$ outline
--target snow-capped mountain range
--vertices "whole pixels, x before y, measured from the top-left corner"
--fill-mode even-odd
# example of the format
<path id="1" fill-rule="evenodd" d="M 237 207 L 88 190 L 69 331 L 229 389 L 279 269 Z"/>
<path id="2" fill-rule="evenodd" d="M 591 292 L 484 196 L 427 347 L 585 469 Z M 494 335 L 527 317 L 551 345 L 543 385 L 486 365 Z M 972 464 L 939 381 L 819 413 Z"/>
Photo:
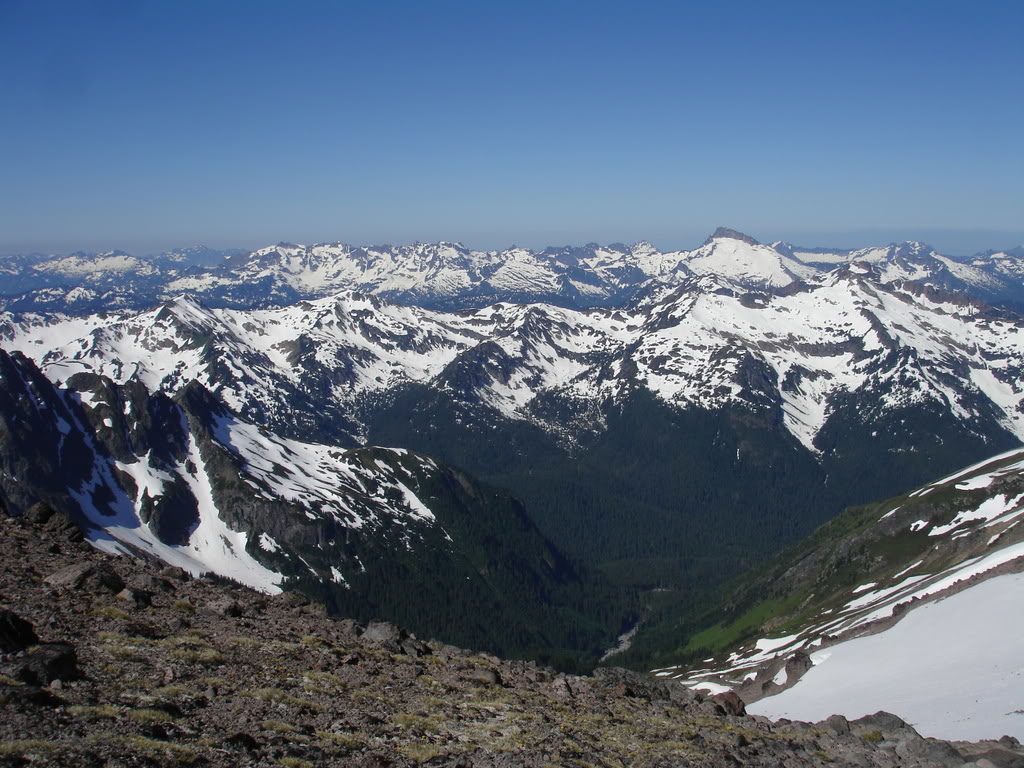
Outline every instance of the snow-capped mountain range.
<path id="1" fill-rule="evenodd" d="M 83 371 L 173 397 L 191 382 L 198 382 L 244 421 L 286 439 L 350 448 L 368 445 L 399 445 L 455 465 L 513 491 L 556 545 L 587 561 L 622 560 L 619 541 L 655 564 L 674 547 L 682 570 L 688 557 L 701 558 L 722 524 L 736 532 L 732 551 L 759 557 L 845 507 L 881 496 L 1024 440 L 1024 324 L 1019 316 L 916 280 L 896 279 L 890 259 L 859 259 L 813 275 L 807 266 L 732 233 L 713 238 L 668 280 L 648 281 L 642 294 L 621 307 L 579 309 L 543 303 L 497 303 L 476 309 L 448 311 L 403 305 L 352 291 L 265 309 L 211 308 L 184 294 L 145 311 L 109 310 L 90 315 L 0 314 L 0 345 L 28 356 L 59 387 Z M 591 539 L 583 515 L 565 515 L 564 507 L 599 508 L 622 495 L 618 508 L 640 493 L 651 525 L 632 525 L 630 516 L 603 518 L 615 533 Z M 728 250 L 732 272 L 712 273 L 713 256 Z M 639 464 L 633 459 L 649 445 L 663 446 Z M 666 527 L 677 527 L 678 544 L 665 534 Z"/>
<path id="2" fill-rule="evenodd" d="M 891 280 L 884 270 L 859 260 L 783 292 L 736 290 L 734 277 L 704 276 L 657 288 L 626 308 L 578 310 L 543 304 L 495 304 L 481 309 L 454 313 L 393 304 L 376 297 L 352 293 L 266 310 L 211 309 L 184 295 L 146 312 L 106 312 L 85 317 L 0 314 L 0 337 L 5 348 L 29 355 L 57 383 L 80 371 L 96 372 L 120 383 L 138 379 L 151 390 L 173 393 L 192 380 L 202 383 L 242 416 L 291 436 L 311 435 L 359 444 L 371 424 L 375 405 L 409 384 L 423 384 L 454 399 L 485 405 L 507 419 L 528 422 L 554 434 L 571 432 L 572 424 L 546 417 L 540 404 L 553 397 L 571 404 L 599 427 L 598 404 L 617 401 L 639 387 L 674 408 L 716 410 L 733 403 L 754 410 L 777 410 L 783 427 L 812 454 L 830 450 L 821 433 L 851 396 L 865 400 L 857 415 L 866 424 L 894 409 L 930 403 L 981 436 L 997 428 L 1024 440 L 1024 326 L 1018 316 L 912 283 Z"/>
<path id="3" fill-rule="evenodd" d="M 940 733 L 957 738 L 996 738 L 1005 733 L 1024 738 L 1020 691 L 1022 671 L 1018 637 L 1023 625 L 1014 609 L 1024 594 L 1024 451 L 1017 449 L 986 460 L 887 501 L 846 513 L 742 586 L 739 594 L 756 595 L 747 613 L 732 612 L 736 626 L 742 626 L 746 616 L 761 615 L 762 624 L 748 638 L 695 665 L 657 669 L 656 675 L 684 679 L 689 686 L 713 692 L 735 689 L 753 712 L 775 717 L 820 719 L 836 712 L 854 718 L 886 707 L 898 712 L 926 734 Z M 762 607 L 775 606 L 767 615 Z"/>
<path id="4" fill-rule="evenodd" d="M 477 308 L 498 302 L 545 302 L 572 308 L 623 305 L 654 283 L 674 284 L 697 276 L 712 275 L 736 289 L 780 289 L 818 276 L 840 264 L 859 263 L 874 265 L 884 281 L 912 280 L 965 293 L 991 302 L 1024 300 L 1024 269 L 1020 249 L 980 254 L 967 262 L 952 259 L 917 241 L 848 251 L 800 248 L 783 242 L 766 245 L 732 229 L 720 228 L 697 249 L 662 252 L 649 243 L 550 248 L 537 251 L 515 247 L 497 251 L 472 250 L 458 243 L 358 247 L 342 243 L 303 245 L 281 243 L 246 253 L 195 248 L 166 253 L 155 259 L 140 259 L 123 252 L 12 259 L 0 265 L 0 295 L 6 310 L 84 313 L 113 308 L 146 308 L 185 292 L 214 307 L 254 308 L 285 305 L 351 291 L 380 296 L 394 302 L 441 309 Z"/>

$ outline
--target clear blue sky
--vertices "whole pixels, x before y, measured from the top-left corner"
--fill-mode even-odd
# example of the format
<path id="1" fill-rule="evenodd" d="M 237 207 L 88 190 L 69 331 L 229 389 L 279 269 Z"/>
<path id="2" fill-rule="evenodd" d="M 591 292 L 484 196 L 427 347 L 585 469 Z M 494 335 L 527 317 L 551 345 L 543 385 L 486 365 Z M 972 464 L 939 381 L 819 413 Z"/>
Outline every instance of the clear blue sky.
<path id="1" fill-rule="evenodd" d="M 0 252 L 122 247 L 138 252 L 201 242 L 217 246 L 339 239 L 359 243 L 449 239 L 480 247 L 648 239 L 665 248 L 695 244 L 720 223 L 767 240 L 782 237 L 820 246 L 917 236 L 953 251 L 1015 245 L 1024 238 L 1024 2 L 864 1 L 816 2 L 344 2 L 177 0 L 158 2 L 0 0 Z"/>

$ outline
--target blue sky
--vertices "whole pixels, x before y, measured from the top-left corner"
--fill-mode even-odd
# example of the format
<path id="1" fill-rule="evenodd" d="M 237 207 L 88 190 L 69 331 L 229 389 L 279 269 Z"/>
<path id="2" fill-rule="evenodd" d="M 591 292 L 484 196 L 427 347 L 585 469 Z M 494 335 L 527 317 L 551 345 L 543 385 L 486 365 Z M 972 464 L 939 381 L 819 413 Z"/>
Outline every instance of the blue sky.
<path id="1" fill-rule="evenodd" d="M 662 247 L 695 245 L 718 224 L 742 229 L 762 239 L 786 238 L 810 245 L 852 245 L 915 236 L 955 253 L 1024 242 L 1024 3 L 1020 2 L 638 2 L 287 2 L 187 0 L 156 2 L 0 0 L 0 252 L 121 247 L 140 252 L 200 242 L 221 246 L 338 239 L 358 243 L 458 240 L 476 247 L 649 240 Z"/>

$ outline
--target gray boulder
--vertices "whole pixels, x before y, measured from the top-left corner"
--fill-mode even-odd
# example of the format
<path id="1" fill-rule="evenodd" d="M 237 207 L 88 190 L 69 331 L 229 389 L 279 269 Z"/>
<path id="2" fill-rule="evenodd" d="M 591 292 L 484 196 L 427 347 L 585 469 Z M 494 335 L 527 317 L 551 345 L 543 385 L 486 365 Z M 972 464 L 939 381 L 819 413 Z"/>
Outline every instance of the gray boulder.
<path id="1" fill-rule="evenodd" d="M 816 725 L 818 728 L 831 733 L 837 736 L 842 736 L 850 733 L 850 724 L 846 717 L 839 715 L 832 715 Z"/>
<path id="2" fill-rule="evenodd" d="M 103 562 L 93 563 L 83 562 L 73 564 L 61 569 L 47 577 L 44 581 L 52 586 L 70 589 L 97 592 L 108 592 L 115 595 L 120 592 L 126 587 L 124 581 L 108 563 Z"/>
<path id="3" fill-rule="evenodd" d="M 387 622 L 375 621 L 368 624 L 362 634 L 361 639 L 366 643 L 377 646 L 392 652 L 398 652 L 400 648 L 400 642 L 408 635 L 396 625 Z"/>

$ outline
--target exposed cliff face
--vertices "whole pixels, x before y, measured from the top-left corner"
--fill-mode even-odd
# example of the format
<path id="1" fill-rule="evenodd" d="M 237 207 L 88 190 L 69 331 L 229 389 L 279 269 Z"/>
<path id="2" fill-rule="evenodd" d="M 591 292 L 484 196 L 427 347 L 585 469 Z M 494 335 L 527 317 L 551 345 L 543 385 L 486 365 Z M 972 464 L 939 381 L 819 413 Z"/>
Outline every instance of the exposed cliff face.
<path id="1" fill-rule="evenodd" d="M 0 438 L 2 469 L 0 476 L 0 488 L 9 512 L 17 513 L 40 499 L 69 510 L 73 506 L 68 491 L 69 487 L 79 487 L 85 484 L 91 472 L 91 452 L 82 430 L 83 414 L 74 399 L 66 398 L 21 354 L 10 355 L 0 350 Z"/>

